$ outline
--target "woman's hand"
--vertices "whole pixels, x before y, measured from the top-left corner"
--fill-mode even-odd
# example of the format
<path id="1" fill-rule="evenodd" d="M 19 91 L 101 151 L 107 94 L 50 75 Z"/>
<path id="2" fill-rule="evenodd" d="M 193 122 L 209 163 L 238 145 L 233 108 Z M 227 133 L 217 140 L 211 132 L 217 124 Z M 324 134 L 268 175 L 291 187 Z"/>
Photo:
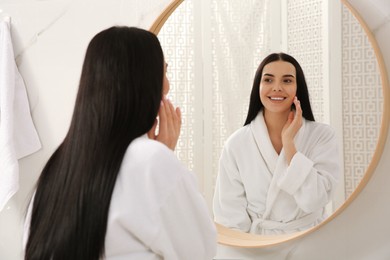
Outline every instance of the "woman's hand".
<path id="1" fill-rule="evenodd" d="M 156 119 L 154 124 L 152 128 L 148 133 L 149 138 L 160 142 L 168 146 L 172 150 L 174 150 L 176 146 L 180 134 L 181 124 L 181 112 L 178 107 L 175 109 L 171 102 L 165 97 L 164 97 L 161 103 L 158 115 L 159 115 L 159 121 Z M 157 136 L 155 132 L 158 122 L 159 124 L 159 132 Z"/>
<path id="2" fill-rule="evenodd" d="M 301 106 L 299 100 L 295 96 L 294 101 L 294 102 L 296 109 L 295 114 L 292 110 L 289 115 L 286 123 L 282 130 L 282 140 L 283 146 L 288 164 L 290 163 L 292 158 L 295 154 L 297 151 L 295 146 L 294 139 L 295 137 L 302 125 L 302 111 Z"/>

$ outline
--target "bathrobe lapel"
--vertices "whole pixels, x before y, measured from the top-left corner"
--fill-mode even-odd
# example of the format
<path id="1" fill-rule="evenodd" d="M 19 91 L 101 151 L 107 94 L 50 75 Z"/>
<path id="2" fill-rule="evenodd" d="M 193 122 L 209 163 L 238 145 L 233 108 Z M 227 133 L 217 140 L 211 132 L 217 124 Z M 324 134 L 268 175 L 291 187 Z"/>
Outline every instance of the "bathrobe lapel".
<path id="1" fill-rule="evenodd" d="M 262 111 L 260 111 L 255 119 L 250 124 L 252 134 L 255 140 L 258 149 L 268 169 L 270 174 L 273 175 L 277 164 L 277 161 L 279 156 L 275 150 L 270 139 L 266 125 L 264 119 Z"/>
<path id="2" fill-rule="evenodd" d="M 264 160 L 267 166 L 269 172 L 272 176 L 272 178 L 267 194 L 266 204 L 265 211 L 263 215 L 263 219 L 267 219 L 271 212 L 280 191 L 280 189 L 277 184 L 278 180 L 283 173 L 287 170 L 288 166 L 287 162 L 285 158 L 284 149 L 282 149 L 280 154 L 278 155 L 273 146 L 269 136 L 262 111 L 260 111 L 255 119 L 251 123 L 251 130 L 256 143 L 260 153 Z M 297 150 L 301 150 L 300 149 L 302 142 L 303 134 L 305 126 L 305 120 L 303 120 L 303 123 L 294 140 L 296 145 Z"/>

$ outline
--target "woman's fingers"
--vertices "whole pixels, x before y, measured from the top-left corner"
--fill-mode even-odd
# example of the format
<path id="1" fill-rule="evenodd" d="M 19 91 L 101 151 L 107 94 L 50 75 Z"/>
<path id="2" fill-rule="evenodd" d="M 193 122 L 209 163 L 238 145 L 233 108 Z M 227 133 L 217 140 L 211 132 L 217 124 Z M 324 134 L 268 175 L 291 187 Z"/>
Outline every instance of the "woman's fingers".
<path id="1" fill-rule="evenodd" d="M 180 134 L 181 122 L 181 113 L 179 108 L 175 109 L 173 105 L 169 100 L 164 97 L 161 103 L 159 114 L 159 133 L 154 139 L 163 143 L 173 150 L 176 146 Z"/>
<path id="2" fill-rule="evenodd" d="M 287 122 L 290 124 L 293 120 L 294 118 L 294 111 L 290 111 L 290 113 L 289 113 Z"/>
<path id="3" fill-rule="evenodd" d="M 169 146 L 173 151 L 176 146 L 180 134 L 181 122 L 181 113 L 179 108 L 175 109 L 172 103 L 168 100 L 167 101 L 169 108 L 169 113 L 167 113 L 168 119 L 168 123 L 169 127 L 168 128 L 169 132 L 168 134 L 170 137 L 170 144 Z"/>
<path id="4" fill-rule="evenodd" d="M 170 101 L 168 99 L 171 115 L 170 113 L 171 118 L 171 122 L 170 122 L 173 129 L 172 130 L 175 135 L 179 135 L 180 130 L 181 126 L 181 113 L 180 108 L 177 107 L 176 110 Z"/>
<path id="5" fill-rule="evenodd" d="M 176 119 L 177 117 L 176 123 L 176 127 L 180 134 L 181 125 L 182 125 L 181 111 L 179 107 L 177 107 L 175 113 L 176 111 Z"/>
<path id="6" fill-rule="evenodd" d="M 297 98 L 298 97 L 295 97 L 294 102 L 296 109 L 294 119 L 296 126 L 296 127 L 300 128 L 300 127 L 302 123 L 302 110 L 300 102 Z"/>
<path id="7" fill-rule="evenodd" d="M 291 142 L 294 138 L 299 130 L 302 124 L 302 111 L 301 106 L 299 100 L 295 97 L 293 103 L 294 101 L 295 107 L 295 111 L 290 111 L 288 118 L 284 127 L 282 131 L 282 141 L 288 143 L 286 142 Z"/>
<path id="8" fill-rule="evenodd" d="M 300 102 L 297 98 L 296 96 L 294 102 L 296 108 L 296 112 L 301 118 L 302 114 L 302 110 Z"/>
<path id="9" fill-rule="evenodd" d="M 174 135 L 175 127 L 175 110 L 172 103 L 171 103 L 169 99 L 165 99 L 167 120 L 167 130 L 169 131 L 169 135 Z"/>

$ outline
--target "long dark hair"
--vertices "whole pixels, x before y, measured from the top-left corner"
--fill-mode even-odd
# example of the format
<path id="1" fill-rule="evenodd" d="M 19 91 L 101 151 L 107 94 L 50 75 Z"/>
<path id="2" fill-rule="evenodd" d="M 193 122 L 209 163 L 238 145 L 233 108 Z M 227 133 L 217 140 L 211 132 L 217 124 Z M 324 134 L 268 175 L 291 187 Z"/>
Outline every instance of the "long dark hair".
<path id="1" fill-rule="evenodd" d="M 260 64 L 256 72 L 251 93 L 249 107 L 247 117 L 244 125 L 250 124 L 253 119 L 255 119 L 258 113 L 264 107 L 260 99 L 259 88 L 262 76 L 263 68 L 268 64 L 275 61 L 285 61 L 290 63 L 294 66 L 296 70 L 297 86 L 297 91 L 296 95 L 301 104 L 302 110 L 302 114 L 304 118 L 311 121 L 315 121 L 314 118 L 311 107 L 310 102 L 308 89 L 305 78 L 304 73 L 300 65 L 296 60 L 296 59 L 289 55 L 284 53 L 272 53 L 265 58 Z"/>
<path id="2" fill-rule="evenodd" d="M 123 27 L 112 27 L 97 34 L 91 41 L 87 50 L 82 70 L 76 102 L 70 128 L 64 140 L 48 161 L 38 181 L 32 212 L 30 232 L 26 248 L 25 259 L 33 260 L 83 260 L 98 259 L 104 256 L 104 247 L 109 205 L 117 177 L 126 149 L 133 140 L 150 130 L 157 115 L 162 96 L 164 56 L 159 41 L 155 35 L 142 29 Z"/>

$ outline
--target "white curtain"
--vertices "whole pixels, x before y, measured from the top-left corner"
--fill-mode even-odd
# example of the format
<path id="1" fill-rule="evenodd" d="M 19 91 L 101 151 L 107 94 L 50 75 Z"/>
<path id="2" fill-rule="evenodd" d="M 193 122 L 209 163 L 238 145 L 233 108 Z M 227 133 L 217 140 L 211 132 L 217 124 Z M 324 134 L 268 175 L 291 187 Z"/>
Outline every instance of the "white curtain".
<path id="1" fill-rule="evenodd" d="M 242 0 L 238 1 L 224 0 L 207 0 L 199 1 L 185 0 L 171 16 L 167 21 L 158 35 L 163 47 L 168 67 L 168 74 L 171 84 L 171 91 L 169 95 L 175 104 L 181 107 L 183 112 L 183 123 L 181 135 L 176 152 L 179 158 L 195 171 L 198 176 L 200 187 L 209 203 L 213 193 L 214 183 L 218 170 L 218 162 L 221 150 L 226 139 L 236 130 L 244 124 L 249 102 L 249 98 L 255 71 L 260 61 L 270 52 L 269 39 L 269 12 L 269 0 Z"/>
<path id="2" fill-rule="evenodd" d="M 233 132 L 243 126 L 248 109 L 250 94 L 256 69 L 261 61 L 270 51 L 270 28 L 269 0 L 263 0 L 226 1 L 216 0 L 212 0 L 211 5 L 212 12 L 211 19 L 211 34 L 212 74 L 213 104 L 212 103 L 213 122 L 212 126 L 213 169 L 213 175 L 215 176 L 218 170 L 218 160 L 225 141 Z"/>

